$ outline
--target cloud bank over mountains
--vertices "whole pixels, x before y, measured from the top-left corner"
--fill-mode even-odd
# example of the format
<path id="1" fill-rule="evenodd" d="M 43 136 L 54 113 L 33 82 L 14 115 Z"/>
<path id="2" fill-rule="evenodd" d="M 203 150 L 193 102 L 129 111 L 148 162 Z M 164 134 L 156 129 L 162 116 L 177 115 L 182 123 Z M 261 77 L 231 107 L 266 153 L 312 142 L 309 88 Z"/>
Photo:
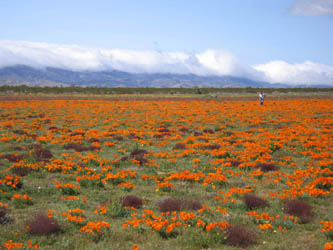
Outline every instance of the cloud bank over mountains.
<path id="1" fill-rule="evenodd" d="M 253 68 L 264 73 L 267 81 L 270 82 L 277 82 L 293 84 L 304 83 L 302 84 L 313 83 L 317 84 L 324 83 L 333 85 L 333 67 L 308 61 L 304 62 L 305 63 L 290 64 L 283 61 L 273 61 L 262 65 L 258 65 Z"/>
<path id="2" fill-rule="evenodd" d="M 258 65 L 248 65 L 243 63 L 228 51 L 214 50 L 207 50 L 203 52 L 194 54 L 179 52 L 135 51 L 131 50 L 109 49 L 90 48 L 73 45 L 63 45 L 21 41 L 0 41 L 0 68 L 21 64 L 38 68 L 53 67 L 66 69 L 76 71 L 97 71 L 118 70 L 133 73 L 163 73 L 186 74 L 194 74 L 202 76 L 213 75 L 226 75 L 249 78 L 253 80 L 266 81 L 272 83 L 285 83 L 294 85 L 301 84 L 324 84 L 333 85 L 333 67 L 308 61 L 302 63 L 292 64 L 282 61 L 273 61 Z"/>
<path id="3" fill-rule="evenodd" d="M 314 16 L 329 15 L 333 15 L 333 0 L 296 0 L 293 4 L 289 10 L 292 14 L 308 16 Z"/>

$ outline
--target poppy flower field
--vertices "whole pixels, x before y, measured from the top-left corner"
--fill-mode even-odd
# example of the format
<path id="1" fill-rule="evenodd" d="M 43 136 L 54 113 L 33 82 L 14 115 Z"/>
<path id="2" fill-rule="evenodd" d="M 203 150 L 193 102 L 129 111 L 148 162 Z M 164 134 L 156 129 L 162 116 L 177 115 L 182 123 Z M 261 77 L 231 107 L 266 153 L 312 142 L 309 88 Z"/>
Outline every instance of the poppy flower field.
<path id="1" fill-rule="evenodd" d="M 39 100 L 0 100 L 0 249 L 276 249 L 333 249 L 333 132 L 333 98 L 302 98 L 270 99 L 260 106 L 257 100 L 248 99 L 180 98 L 140 98 L 133 96 L 128 98 L 82 99 L 59 98 Z"/>

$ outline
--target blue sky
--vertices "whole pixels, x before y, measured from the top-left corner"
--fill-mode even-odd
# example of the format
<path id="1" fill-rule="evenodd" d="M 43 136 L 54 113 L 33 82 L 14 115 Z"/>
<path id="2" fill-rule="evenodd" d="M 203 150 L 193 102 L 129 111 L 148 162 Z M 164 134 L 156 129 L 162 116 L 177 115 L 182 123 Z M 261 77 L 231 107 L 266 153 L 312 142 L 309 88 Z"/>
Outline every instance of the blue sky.
<path id="1" fill-rule="evenodd" d="M 14 54 L 12 47 L 10 52 L 12 56 L 18 55 L 18 47 L 25 49 L 26 44 L 17 42 L 23 41 L 64 46 L 76 45 L 85 48 L 100 48 L 106 50 L 112 50 L 117 49 L 129 51 L 156 51 L 164 53 L 175 52 L 181 52 L 190 55 L 202 54 L 206 51 L 218 51 L 217 55 L 205 55 L 205 67 L 219 68 L 209 64 L 222 62 L 220 67 L 227 67 L 223 57 L 232 62 L 232 67 L 244 67 L 240 70 L 227 71 L 220 69 L 220 73 L 231 73 L 261 78 L 251 68 L 261 71 L 268 70 L 271 77 L 275 74 L 279 67 L 293 72 L 294 68 L 289 70 L 289 66 L 294 66 L 298 69 L 309 71 L 309 67 L 320 67 L 321 75 L 327 78 L 321 80 L 329 81 L 333 74 L 333 4 L 333 0 L 163 0 L 123 0 L 67 1 L 59 0 L 55 1 L 35 0 L 0 0 L 0 41 L 6 41 L 0 59 L 0 65 L 6 65 L 4 55 L 8 55 L 8 41 L 16 46 Z M 20 60 L 27 57 L 26 53 Z M 199 65 L 203 62 L 201 58 Z"/>

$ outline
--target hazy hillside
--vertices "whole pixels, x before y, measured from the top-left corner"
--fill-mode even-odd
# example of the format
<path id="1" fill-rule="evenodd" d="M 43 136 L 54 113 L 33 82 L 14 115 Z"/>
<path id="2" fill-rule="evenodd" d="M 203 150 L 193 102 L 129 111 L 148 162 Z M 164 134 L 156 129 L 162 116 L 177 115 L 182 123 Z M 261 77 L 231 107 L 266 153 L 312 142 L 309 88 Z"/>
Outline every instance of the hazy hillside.
<path id="1" fill-rule="evenodd" d="M 237 88 L 248 87 L 260 87 L 271 88 L 282 87 L 291 87 L 286 84 L 272 84 L 265 82 L 254 81 L 249 79 L 230 76 L 200 76 L 192 74 L 162 74 L 158 73 L 150 74 L 144 73 L 136 74 L 113 70 L 114 71 L 100 71 L 96 72 L 92 71 L 73 71 L 57 68 L 52 68 L 38 69 L 22 65 L 0 68 L 0 85 L 17 85 L 38 86 L 66 86 L 70 85 L 83 86 L 116 87 L 150 87 L 165 88 L 192 87 L 196 86 L 201 87 L 212 87 L 216 88 L 231 87 Z M 314 87 L 328 87 L 324 85 L 320 86 L 317 85 Z M 315 86 L 305 86 L 308 87 L 313 87 Z"/>

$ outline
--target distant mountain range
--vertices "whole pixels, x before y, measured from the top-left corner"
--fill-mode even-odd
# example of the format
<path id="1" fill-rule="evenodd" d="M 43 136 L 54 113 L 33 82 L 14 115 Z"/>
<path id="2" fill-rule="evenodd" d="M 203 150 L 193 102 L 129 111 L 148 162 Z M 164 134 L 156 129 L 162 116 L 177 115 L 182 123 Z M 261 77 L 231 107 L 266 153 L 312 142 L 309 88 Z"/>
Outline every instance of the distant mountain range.
<path id="1" fill-rule="evenodd" d="M 145 87 L 168 88 L 174 88 L 181 87 L 185 88 L 198 87 L 206 87 L 223 88 L 230 87 L 241 88 L 245 87 L 262 88 L 287 88 L 293 86 L 286 84 L 273 84 L 266 82 L 255 81 L 250 79 L 230 76 L 200 76 L 191 74 L 145 73 L 130 73 L 116 70 L 106 71 L 74 71 L 57 68 L 48 67 L 44 69 L 38 69 L 23 65 L 0 68 L 0 85 L 16 85 L 39 86 L 79 86 L 116 87 Z M 298 87 L 328 88 L 331 86 L 325 85 L 303 85 Z"/>

